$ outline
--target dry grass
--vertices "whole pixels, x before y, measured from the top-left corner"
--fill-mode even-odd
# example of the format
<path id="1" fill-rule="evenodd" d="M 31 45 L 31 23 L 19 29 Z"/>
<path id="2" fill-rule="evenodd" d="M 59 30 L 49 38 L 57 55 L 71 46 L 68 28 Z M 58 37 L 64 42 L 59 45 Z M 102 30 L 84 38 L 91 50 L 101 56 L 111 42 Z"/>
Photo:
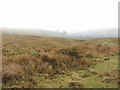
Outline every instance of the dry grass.
<path id="1" fill-rule="evenodd" d="M 85 69 L 83 68 L 88 67 L 93 64 L 94 64 L 94 58 L 101 57 L 101 56 L 114 55 L 118 53 L 117 48 L 118 47 L 113 46 L 111 47 L 107 45 L 102 45 L 93 43 L 88 41 L 82 42 L 76 42 L 69 40 L 67 40 L 48 38 L 44 40 L 43 41 L 44 38 L 35 37 L 35 38 L 28 37 L 24 37 L 18 36 L 19 37 L 13 36 L 17 38 L 13 38 L 12 36 L 11 41 L 13 43 L 8 43 L 10 42 L 9 40 L 9 39 L 4 38 L 5 40 L 3 43 L 3 83 L 6 83 L 10 81 L 21 80 L 25 79 L 31 76 L 36 75 L 40 73 L 48 74 L 51 75 L 60 74 L 64 71 L 71 69 Z M 50 42 L 45 42 L 47 39 L 52 41 Z M 70 83 L 70 85 L 73 85 L 73 83 Z M 77 84 L 79 83 L 75 83 L 75 85 Z M 57 42 L 57 43 L 54 42 L 58 41 Z M 50 44 L 50 45 L 47 44 L 51 43 Z M 9 41 L 9 42 L 5 42 L 8 41 Z M 59 44 L 62 43 L 64 44 Z"/>

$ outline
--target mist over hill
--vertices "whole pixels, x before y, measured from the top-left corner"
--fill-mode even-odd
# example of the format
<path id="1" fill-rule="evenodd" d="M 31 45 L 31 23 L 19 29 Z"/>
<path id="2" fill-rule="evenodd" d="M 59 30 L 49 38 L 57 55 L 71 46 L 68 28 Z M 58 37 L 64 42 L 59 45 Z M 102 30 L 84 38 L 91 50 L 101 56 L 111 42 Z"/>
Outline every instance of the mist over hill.
<path id="1" fill-rule="evenodd" d="M 45 36 L 58 37 L 63 37 L 63 34 L 59 32 L 55 31 L 51 31 L 40 29 L 4 29 L 6 28 L 2 29 L 2 32 L 5 33 L 13 34 L 26 35 L 39 36 Z"/>
<path id="2" fill-rule="evenodd" d="M 95 30 L 83 31 L 75 33 L 67 33 L 66 35 L 62 33 L 64 32 L 51 31 L 39 29 L 4 29 L 6 28 L 2 29 L 3 34 L 4 33 L 17 34 L 27 35 L 40 36 L 44 36 L 57 37 L 61 37 L 76 38 L 101 38 L 114 37 L 118 37 L 118 29 L 109 29 Z"/>
<path id="3" fill-rule="evenodd" d="M 76 33 L 72 33 L 68 36 L 76 37 L 80 37 L 93 38 L 101 38 L 114 37 L 118 37 L 118 29 L 103 29 L 101 30 L 94 30 L 84 31 Z"/>

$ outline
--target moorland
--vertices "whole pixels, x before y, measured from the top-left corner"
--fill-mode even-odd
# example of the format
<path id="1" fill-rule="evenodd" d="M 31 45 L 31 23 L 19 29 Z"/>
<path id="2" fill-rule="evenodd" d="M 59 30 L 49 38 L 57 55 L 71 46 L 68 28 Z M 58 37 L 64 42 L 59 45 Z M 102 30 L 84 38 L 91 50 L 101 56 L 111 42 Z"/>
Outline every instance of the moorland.
<path id="1" fill-rule="evenodd" d="M 84 40 L 63 38 L 38 36 L 26 35 L 19 35 L 13 34 L 3 33 L 2 38 L 2 73 L 3 77 L 2 78 L 3 88 L 117 88 L 118 86 L 118 39 L 116 38 L 101 38 L 89 40 Z"/>

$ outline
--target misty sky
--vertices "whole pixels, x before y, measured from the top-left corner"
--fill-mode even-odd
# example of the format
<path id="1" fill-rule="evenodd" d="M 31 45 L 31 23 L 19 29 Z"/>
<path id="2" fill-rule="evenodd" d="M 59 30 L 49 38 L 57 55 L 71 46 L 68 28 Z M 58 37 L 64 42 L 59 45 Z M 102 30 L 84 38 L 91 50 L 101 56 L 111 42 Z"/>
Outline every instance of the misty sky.
<path id="1" fill-rule="evenodd" d="M 55 31 L 58 30 L 62 32 L 64 30 L 70 33 L 73 32 L 78 32 L 86 30 L 97 30 L 109 28 L 117 28 L 118 26 L 118 1 L 120 0 L 0 0 L 0 28 L 21 28 L 40 29 L 51 30 Z"/>

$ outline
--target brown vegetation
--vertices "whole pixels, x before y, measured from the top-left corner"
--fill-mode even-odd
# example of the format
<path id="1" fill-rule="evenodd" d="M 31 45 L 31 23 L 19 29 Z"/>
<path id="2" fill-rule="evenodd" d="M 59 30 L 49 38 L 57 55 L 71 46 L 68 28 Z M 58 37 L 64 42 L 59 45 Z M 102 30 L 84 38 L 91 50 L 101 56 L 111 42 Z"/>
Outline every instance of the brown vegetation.
<path id="1" fill-rule="evenodd" d="M 66 41 L 65 39 L 65 43 L 69 43 L 67 45 L 59 47 L 56 47 L 60 45 L 58 44 L 56 44 L 57 45 L 52 47 L 52 46 L 47 45 L 46 46 L 47 42 L 46 43 L 41 40 L 41 38 L 35 37 L 37 38 L 35 40 L 29 39 L 32 37 L 30 37 L 25 40 L 29 42 L 21 41 L 24 38 L 22 37 L 15 41 L 10 44 L 10 43 L 3 42 L 3 65 L 3 83 L 10 82 L 8 81 L 22 80 L 27 78 L 33 75 L 38 75 L 36 74 L 42 73 L 51 75 L 60 74 L 64 71 L 71 69 L 84 69 L 96 63 L 94 60 L 96 58 L 109 55 L 113 55 L 117 54 L 117 47 L 113 46 L 111 47 L 107 45 L 103 45 L 97 44 L 87 41 L 81 43 L 77 42 L 78 43 L 74 46 L 75 45 L 68 45 L 72 42 L 70 41 L 66 42 L 67 40 Z M 80 87 L 78 86 L 82 87 L 82 85 L 78 83 L 70 83 L 71 86 Z M 39 42 L 40 43 L 44 43 L 44 47 L 40 46 Z M 62 39 L 55 39 L 61 42 L 64 42 L 60 40 Z M 53 41 L 49 42 L 51 43 L 50 45 L 54 44 L 50 42 L 52 42 Z M 34 41 L 36 40 L 36 44 Z M 54 38 L 53 40 L 55 40 Z M 53 43 L 55 44 L 55 42 Z M 28 46 L 27 44 L 28 42 Z"/>

